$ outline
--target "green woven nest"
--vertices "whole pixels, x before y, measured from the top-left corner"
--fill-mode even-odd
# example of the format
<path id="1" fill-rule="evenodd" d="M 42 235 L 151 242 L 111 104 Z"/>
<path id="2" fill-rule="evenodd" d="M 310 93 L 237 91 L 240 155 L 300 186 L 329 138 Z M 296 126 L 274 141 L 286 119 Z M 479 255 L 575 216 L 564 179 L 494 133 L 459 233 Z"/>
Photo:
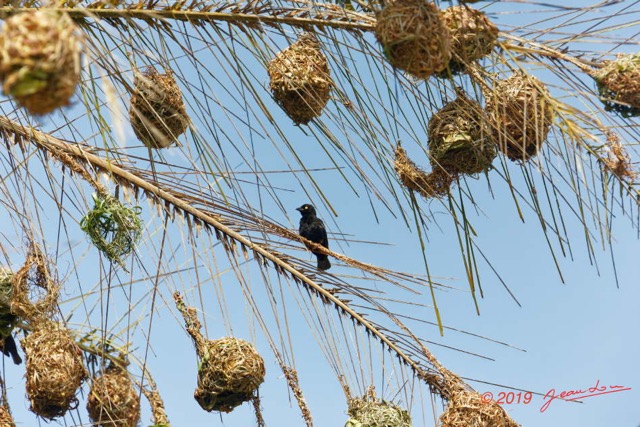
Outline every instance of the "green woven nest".
<path id="1" fill-rule="evenodd" d="M 485 117 L 485 113 L 478 103 L 461 94 L 457 99 L 449 103 L 435 114 L 429 122 L 428 130 L 430 158 L 434 168 L 439 166 L 452 174 L 472 174 L 486 171 L 491 168 L 491 164 L 497 153 L 492 129 Z"/>
<path id="2" fill-rule="evenodd" d="M 464 5 L 449 7 L 443 11 L 443 20 L 451 35 L 451 59 L 446 69 L 436 75 L 440 77 L 447 77 L 451 74 L 456 74 L 465 71 L 468 65 L 490 54 L 497 42 L 499 30 L 482 12 Z"/>
<path id="3" fill-rule="evenodd" d="M 553 119 L 553 110 L 550 103 L 551 96 L 544 84 L 534 77 L 528 75 L 520 70 L 507 79 L 496 81 L 490 93 L 486 94 L 487 102 L 486 111 L 494 131 L 499 148 L 510 160 L 525 162 L 536 156 L 546 139 L 551 127 Z"/>
<path id="4" fill-rule="evenodd" d="M 443 21 L 441 12 L 435 4 L 424 0 L 396 0 L 388 3 L 378 14 L 375 34 L 383 49 L 384 54 L 393 66 L 404 71 L 417 78 L 426 79 L 435 73 L 445 69 L 451 58 L 449 32 Z"/>
<path id="5" fill-rule="evenodd" d="M 95 205 L 80 222 L 81 229 L 86 233 L 97 248 L 110 260 L 122 264 L 122 258 L 130 253 L 135 247 L 141 235 L 142 229 L 142 222 L 139 217 L 141 212 L 141 207 L 126 207 L 113 196 L 101 194 L 93 194 Z"/>
<path id="6" fill-rule="evenodd" d="M 240 339 L 228 337 L 215 340 L 206 341 L 206 348 L 197 350 L 200 361 L 198 376 L 198 384 L 194 397 L 201 407 L 207 411 L 231 412 L 234 408 L 245 402 L 252 400 L 257 389 L 264 380 L 265 374 L 264 361 L 252 344 Z"/>
<path id="7" fill-rule="evenodd" d="M 605 106 L 605 110 L 618 112 L 624 117 L 631 117 L 640 116 L 640 54 L 632 54 L 628 55 L 621 55 L 617 60 L 606 62 L 604 67 L 593 74 L 593 76 L 596 81 L 601 100 Z"/>
<path id="8" fill-rule="evenodd" d="M 289 117 L 297 124 L 306 124 L 313 119 L 321 115 L 330 98 L 331 89 L 333 85 L 327 59 L 320 49 L 320 44 L 313 33 L 302 33 L 296 42 L 276 55 L 269 63 L 267 69 L 270 79 L 270 89 L 275 99 Z"/>
<path id="9" fill-rule="evenodd" d="M 409 412 L 391 403 L 376 399 L 372 396 L 366 396 L 362 398 L 354 398 L 349 401 L 349 405 L 348 414 L 351 418 L 345 423 L 345 427 L 411 427 L 412 423 Z"/>

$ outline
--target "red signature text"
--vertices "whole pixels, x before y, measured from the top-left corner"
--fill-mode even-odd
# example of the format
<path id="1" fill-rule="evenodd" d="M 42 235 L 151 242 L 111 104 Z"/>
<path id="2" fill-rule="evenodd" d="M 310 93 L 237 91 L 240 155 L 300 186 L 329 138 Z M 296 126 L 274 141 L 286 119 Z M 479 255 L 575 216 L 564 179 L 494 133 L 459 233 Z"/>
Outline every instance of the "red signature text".
<path id="1" fill-rule="evenodd" d="M 584 390 L 567 390 L 557 393 L 555 389 L 550 389 L 543 398 L 545 402 L 540 409 L 540 412 L 545 412 L 553 401 L 557 399 L 568 401 L 575 401 L 584 399 L 590 397 L 630 390 L 632 389 L 629 387 L 614 385 L 605 386 L 600 384 L 600 380 L 597 380 L 595 385 Z"/>

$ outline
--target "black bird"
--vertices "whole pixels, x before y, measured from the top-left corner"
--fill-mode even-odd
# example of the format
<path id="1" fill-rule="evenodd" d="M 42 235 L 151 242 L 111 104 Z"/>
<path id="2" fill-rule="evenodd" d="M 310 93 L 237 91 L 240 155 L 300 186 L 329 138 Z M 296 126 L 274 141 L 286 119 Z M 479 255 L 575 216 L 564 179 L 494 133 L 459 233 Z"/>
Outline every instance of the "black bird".
<path id="1" fill-rule="evenodd" d="M 2 348 L 2 353 L 6 356 L 12 356 L 13 362 L 17 365 L 22 363 L 22 360 L 18 352 L 16 344 L 14 339 L 12 335 L 10 335 L 6 337 L 5 336 L 1 344 Z"/>
<path id="2" fill-rule="evenodd" d="M 299 234 L 303 237 L 313 242 L 321 245 L 328 249 L 329 248 L 326 230 L 323 222 L 321 219 L 317 218 L 315 208 L 309 204 L 305 204 L 296 209 L 301 213 L 302 217 L 300 221 Z M 319 252 L 315 251 L 308 247 L 317 257 L 317 268 L 320 270 L 328 270 L 331 266 L 328 256 Z"/>

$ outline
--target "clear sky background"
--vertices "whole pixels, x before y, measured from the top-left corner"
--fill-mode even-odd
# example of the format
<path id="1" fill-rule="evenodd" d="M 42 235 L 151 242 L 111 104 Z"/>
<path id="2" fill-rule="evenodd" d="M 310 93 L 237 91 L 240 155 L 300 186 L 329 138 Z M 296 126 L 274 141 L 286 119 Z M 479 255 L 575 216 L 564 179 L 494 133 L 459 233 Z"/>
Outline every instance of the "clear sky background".
<path id="1" fill-rule="evenodd" d="M 444 284 L 436 293 L 444 325 L 467 333 L 447 330 L 444 337 L 439 336 L 428 291 L 410 298 L 414 305 L 393 306 L 397 314 L 430 322 L 407 321 L 443 365 L 466 379 L 480 393 L 535 392 L 530 402 L 503 405 L 510 415 L 523 426 L 640 427 L 639 313 L 640 271 L 637 225 L 617 209 L 611 225 L 614 232 L 612 251 L 597 245 L 595 262 L 588 255 L 581 226 L 570 213 L 564 216 L 572 251 L 564 258 L 553 241 L 562 274 L 561 279 L 535 213 L 524 209 L 524 223 L 518 217 L 509 189 L 494 172 L 465 181 L 478 206 L 469 215 L 477 234 L 477 243 L 521 305 L 517 305 L 487 263 L 479 262 L 483 294 L 477 315 L 469 290 L 455 232 L 443 203 L 419 199 L 418 203 L 438 221 L 429 223 L 425 252 L 433 278 Z M 105 324 L 121 341 L 131 338 L 136 359 L 145 360 L 158 385 L 173 426 L 217 426 L 240 427 L 256 425 L 252 407 L 247 403 L 230 414 L 205 413 L 192 397 L 196 384 L 197 365 L 192 345 L 170 295 L 180 289 L 188 303 L 198 307 L 210 339 L 231 334 L 253 342 L 265 358 L 267 376 L 260 393 L 267 426 L 303 426 L 298 409 L 260 327 L 217 240 L 203 233 L 192 242 L 180 220 L 169 224 L 166 248 L 159 272 L 185 271 L 160 277 L 152 319 L 151 297 L 164 221 L 143 201 L 146 231 L 131 277 L 121 271 L 112 277 L 108 294 L 108 267 L 76 225 L 91 203 L 89 187 L 64 184 L 71 208 L 60 216 L 50 195 L 63 187 L 57 167 L 51 167 L 53 178 L 47 178 L 35 155 L 29 178 L 43 183 L 42 192 L 24 203 L 39 212 L 42 238 L 50 255 L 61 249 L 56 268 L 64 279 L 62 310 L 79 336 Z M 194 126 L 230 169 L 242 173 L 243 196 L 277 223 L 296 230 L 299 216 L 295 208 L 309 201 L 316 205 L 329 230 L 333 249 L 361 261 L 424 276 L 424 264 L 414 226 L 378 207 L 374 216 L 365 189 L 350 170 L 343 171 L 355 184 L 357 195 L 346 186 L 331 157 L 336 155 L 313 135 L 318 127 L 294 128 L 272 103 L 272 115 L 286 129 L 298 155 L 320 186 L 337 215 L 312 191 L 286 172 L 268 175 L 281 205 L 276 204 L 263 189 L 257 190 L 250 172 L 254 166 L 244 161 L 229 146 L 260 160 L 265 170 L 280 171 L 295 166 L 286 150 L 284 155 L 273 149 L 280 140 L 250 120 L 259 132 L 237 131 L 244 141 L 238 142 L 233 126 L 242 127 L 240 119 L 227 113 L 241 111 L 243 99 L 212 57 L 202 54 L 200 66 L 220 79 L 201 83 L 192 63 L 180 57 L 176 46 L 169 44 L 180 64 L 178 75 L 182 85 L 205 86 L 213 91 L 202 98 L 187 95 L 190 109 L 204 100 L 223 107 L 211 128 L 199 116 Z M 252 260 L 242 266 L 257 305 L 288 316 L 288 328 L 279 329 L 268 323 L 270 334 L 288 329 L 301 385 L 317 427 L 345 425 L 347 402 L 314 330 L 300 314 L 301 294 L 272 277 L 273 288 L 282 291 L 281 301 L 273 305 Z M 514 2 L 480 2 L 500 29 L 517 33 L 516 27 L 548 28 L 547 17 L 577 16 L 552 5 Z M 624 1 L 619 4 L 586 11 L 580 25 L 562 27 L 569 33 L 596 23 L 603 28 L 621 26 L 602 34 L 601 40 L 638 37 L 640 2 Z M 441 402 L 424 393 L 408 403 L 397 388 L 396 371 L 376 371 L 363 368 L 381 396 L 405 406 L 411 404 L 414 426 L 434 426 L 432 405 L 437 415 L 442 411 Z M 4 357 L 3 370 L 13 414 L 19 426 L 45 425 L 30 413 L 24 394 L 24 366 L 15 366 Z M 24 236 L 9 208 L 1 210 L 2 245 L 14 270 L 24 260 Z M 541 413 L 548 391 L 584 390 L 597 384 L 623 386 L 631 390 L 587 398 L 582 403 L 554 401 Z M 181 139 L 183 147 L 164 150 L 161 157 L 174 164 L 187 165 L 195 155 L 191 133 Z M 84 409 L 87 386 L 82 388 L 79 407 L 59 423 L 63 425 L 89 425 Z M 538 186 L 537 167 L 561 166 L 548 147 L 528 169 Z M 7 154 L 1 154 L 2 194 L 16 191 Z M 125 126 L 119 149 L 146 158 L 131 130 Z M 562 82 L 542 69 L 535 75 L 548 78 L 551 92 L 569 103 Z M 266 94 L 267 74 L 247 56 L 248 66 Z M 65 121 L 60 113 L 37 121 L 44 128 L 53 131 Z M 349 281 L 355 272 L 334 260 L 331 272 Z M 391 298 L 409 296 L 378 281 L 372 285 Z M 601 51 L 615 42 L 599 43 L 596 36 L 578 48 Z M 63 218 L 69 243 L 57 247 L 59 219 Z M 519 165 L 512 164 L 513 181 L 523 184 Z M 142 426 L 150 425 L 148 406 L 143 403 Z M 95 129 L 80 123 L 79 134 L 93 134 Z M 389 128 L 389 140 L 409 134 Z M 405 147 L 414 154 L 420 153 L 409 137 Z M 14 107 L 3 97 L 2 107 L 6 115 Z M 66 111 L 68 118 L 80 114 L 81 106 Z M 625 122 L 637 134 L 637 118 Z M 276 51 L 287 44 L 274 36 Z M 638 51 L 631 42 L 619 51 Z M 338 101 L 332 100 L 328 111 L 336 113 Z M 405 88 L 397 83 L 389 92 L 399 93 Z M 294 254 L 313 261 L 311 255 L 301 251 Z M 353 67 L 368 63 L 355 56 Z M 416 123 L 417 138 L 427 138 Z M 396 113 L 401 116 L 406 105 L 400 102 Z M 365 147 L 354 134 L 354 147 Z M 612 254 L 617 268 L 617 281 L 612 266 Z M 84 305 L 78 297 L 79 289 L 85 296 Z M 599 183 L 589 190 L 600 192 Z M 638 140 L 623 141 L 637 146 Z M 98 145 L 98 137 L 87 142 Z M 216 125 L 227 120 L 229 127 Z"/>

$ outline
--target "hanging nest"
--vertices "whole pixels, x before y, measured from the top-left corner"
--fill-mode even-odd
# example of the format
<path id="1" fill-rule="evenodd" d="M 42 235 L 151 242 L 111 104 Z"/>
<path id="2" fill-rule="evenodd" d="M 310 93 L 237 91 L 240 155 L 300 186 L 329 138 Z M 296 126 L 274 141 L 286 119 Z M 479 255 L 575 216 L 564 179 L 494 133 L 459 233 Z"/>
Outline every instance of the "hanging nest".
<path id="1" fill-rule="evenodd" d="M 58 282 L 52 277 L 49 266 L 49 262 L 45 255 L 37 244 L 31 243 L 27 257 L 23 265 L 14 275 L 12 279 L 11 312 L 18 317 L 31 322 L 41 318 L 50 317 L 54 313 L 58 303 L 60 286 Z"/>
<path id="2" fill-rule="evenodd" d="M 199 362 L 198 381 L 194 396 L 202 408 L 209 412 L 214 411 L 230 412 L 236 407 L 247 401 L 254 399 L 254 395 L 265 376 L 265 368 L 263 359 L 251 344 L 241 339 L 230 337 L 213 340 L 206 340 L 200 331 L 201 325 L 197 317 L 195 308 L 186 306 L 180 293 L 176 291 L 173 295 L 177 307 L 185 320 L 187 331 L 194 341 Z"/>
<path id="3" fill-rule="evenodd" d="M 630 158 L 625 148 L 620 141 L 618 135 L 613 132 L 607 132 L 607 141 L 604 147 L 606 152 L 606 156 L 602 158 L 603 169 L 608 171 L 622 180 L 628 179 L 628 180 L 633 181 L 637 174 L 634 170 L 631 163 Z"/>
<path id="4" fill-rule="evenodd" d="M 427 173 L 422 170 L 407 156 L 406 152 L 402 147 L 398 146 L 395 151 L 395 158 L 394 167 L 403 185 L 409 189 L 417 192 L 426 198 L 439 197 L 443 197 L 447 195 L 452 184 L 457 176 L 436 165 L 431 173 Z"/>
<path id="5" fill-rule="evenodd" d="M 0 407 L 0 427 L 16 427 L 16 426 L 11 413 L 7 405 L 3 405 L 1 406 Z"/>
<path id="6" fill-rule="evenodd" d="M 165 148 L 175 143 L 178 137 L 186 131 L 189 121 L 181 91 L 171 71 L 161 75 L 154 67 L 148 67 L 144 73 L 136 72 L 134 76 L 134 90 L 131 100 L 129 114 L 132 127 L 137 138 L 146 146 L 152 148 Z"/>
<path id="7" fill-rule="evenodd" d="M 404 71 L 417 78 L 426 79 L 435 73 L 445 69 L 451 58 L 449 32 L 443 21 L 441 12 L 435 4 L 424 0 L 397 0 L 388 3 L 378 14 L 375 32 L 378 40 L 382 46 L 384 54 L 393 66 Z"/>
<path id="8" fill-rule="evenodd" d="M 94 244 L 109 260 L 117 262 L 122 265 L 122 258 L 130 253 L 135 247 L 141 235 L 143 223 L 139 217 L 141 213 L 141 207 L 126 207 L 116 198 L 107 194 L 93 194 L 94 206 L 80 222 L 81 229 L 88 235 Z"/>
<path id="9" fill-rule="evenodd" d="M 112 364 L 106 370 L 103 375 L 94 378 L 88 398 L 87 405 L 87 409 L 94 426 L 107 427 L 135 427 L 140 419 L 140 404 L 139 397 L 126 370 Z"/>
<path id="10" fill-rule="evenodd" d="M 542 83 L 534 77 L 528 75 L 521 71 L 517 71 L 509 79 L 496 81 L 491 92 L 486 94 L 487 100 L 486 110 L 494 129 L 499 149 L 513 161 L 519 160 L 525 162 L 536 155 L 544 142 L 551 128 L 553 117 L 553 112 L 549 102 L 550 96 L 548 91 Z"/>
<path id="11" fill-rule="evenodd" d="M 0 33 L 0 81 L 2 81 L 4 94 L 12 96 L 32 114 L 46 114 L 60 107 L 68 105 L 80 79 L 80 64 L 82 37 L 78 28 L 68 14 L 42 9 L 37 11 L 17 14 L 6 19 Z"/>
<path id="12" fill-rule="evenodd" d="M 480 105 L 460 92 L 457 99 L 447 104 L 430 119 L 428 129 L 430 158 L 434 168 L 438 166 L 453 174 L 473 174 L 489 170 L 497 154 L 493 132 Z"/>
<path id="13" fill-rule="evenodd" d="M 593 73 L 601 99 L 605 106 L 605 110 L 618 112 L 624 117 L 631 117 L 640 116 L 640 54 L 630 54 L 626 55 L 621 55 L 614 61 L 607 61 L 602 68 Z"/>
<path id="14" fill-rule="evenodd" d="M 467 65 L 476 61 L 491 53 L 497 41 L 499 29 L 488 19 L 484 13 L 464 5 L 448 7 L 443 12 L 443 20 L 450 33 L 451 39 L 451 59 L 446 69 L 439 73 L 437 77 L 448 77 L 449 73 L 454 74 L 462 72 L 466 69 Z"/>
<path id="15" fill-rule="evenodd" d="M 376 398 L 372 387 L 369 392 L 361 398 L 350 398 L 348 405 L 348 414 L 351 418 L 346 422 L 345 427 L 411 427 L 412 423 L 409 412 L 393 404 Z"/>
<path id="16" fill-rule="evenodd" d="M 270 77 L 270 88 L 276 100 L 290 118 L 297 124 L 306 124 L 313 119 L 320 116 L 330 97 L 332 83 L 327 59 L 320 49 L 320 44 L 314 34 L 306 32 L 299 36 L 298 40 L 289 47 L 280 52 L 269 62 L 267 70 Z"/>
<path id="17" fill-rule="evenodd" d="M 75 395 L 88 373 L 83 363 L 81 352 L 66 328 L 60 324 L 49 320 L 42 320 L 33 325 L 33 332 L 21 340 L 26 357 L 26 392 L 31 405 L 31 411 L 44 418 L 51 419 L 62 416 L 70 409 L 74 409 L 78 402 Z"/>
<path id="18" fill-rule="evenodd" d="M 462 389 L 455 392 L 449 399 L 446 410 L 441 414 L 438 426 L 445 427 L 483 427 L 487 426 L 496 427 L 521 427 L 509 417 L 504 409 L 494 401 L 488 402 L 483 401 L 482 397 L 478 392 Z"/>
<path id="19" fill-rule="evenodd" d="M 243 403 L 253 399 L 254 395 L 260 384 L 264 381 L 265 373 L 265 368 L 263 359 L 252 345 L 244 340 L 231 337 L 227 337 L 219 339 L 207 341 L 205 350 L 199 355 L 201 363 L 198 374 L 198 385 L 194 395 L 201 407 L 207 411 L 214 411 L 230 412 L 236 407 Z"/>

